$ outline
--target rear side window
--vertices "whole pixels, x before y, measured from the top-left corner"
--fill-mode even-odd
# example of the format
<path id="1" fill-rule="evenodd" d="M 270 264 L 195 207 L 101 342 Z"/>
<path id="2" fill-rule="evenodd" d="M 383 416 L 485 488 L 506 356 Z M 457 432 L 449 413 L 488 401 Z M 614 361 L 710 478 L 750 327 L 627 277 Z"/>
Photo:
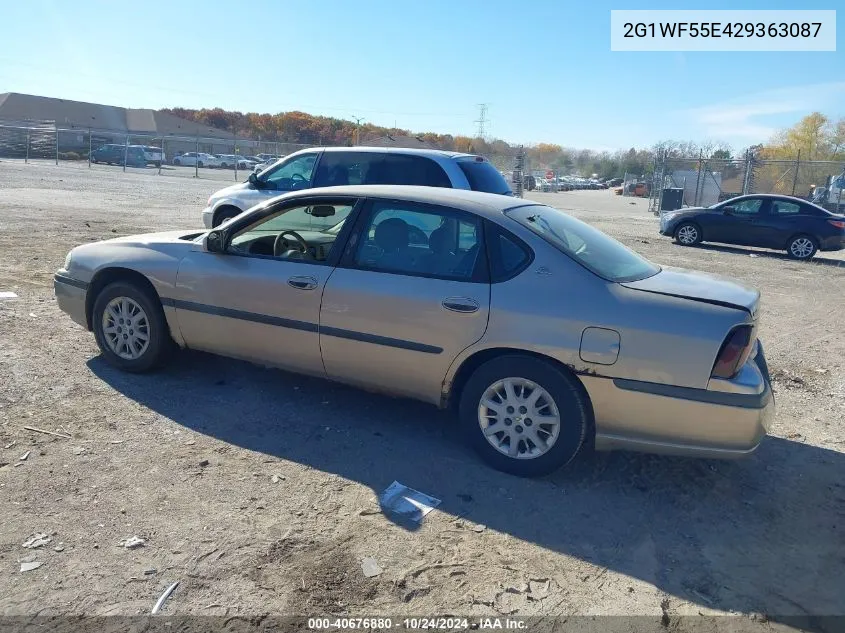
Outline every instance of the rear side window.
<path id="1" fill-rule="evenodd" d="M 337 152 L 325 151 L 318 164 L 314 178 L 314 187 L 354 185 L 364 184 L 371 164 L 381 160 L 381 154 L 361 152 Z"/>
<path id="2" fill-rule="evenodd" d="M 477 158 L 458 160 L 457 162 L 467 179 L 472 190 L 477 191 L 497 194 L 512 195 L 511 190 L 507 182 L 501 174 L 492 164 L 485 160 L 478 160 Z"/>
<path id="3" fill-rule="evenodd" d="M 489 236 L 488 243 L 488 251 L 491 273 L 491 281 L 495 283 L 509 280 L 524 270 L 532 260 L 532 254 L 529 248 L 516 238 L 499 227 L 488 224 L 487 232 Z"/>
<path id="4" fill-rule="evenodd" d="M 373 160 L 364 176 L 363 184 L 412 185 L 451 188 L 451 181 L 443 169 L 433 160 L 421 156 L 397 154 L 390 153 L 381 155 L 379 160 Z"/>
<path id="5" fill-rule="evenodd" d="M 779 215 L 784 215 L 799 214 L 802 210 L 800 205 L 795 203 L 778 200 L 773 202 L 773 212 Z"/>

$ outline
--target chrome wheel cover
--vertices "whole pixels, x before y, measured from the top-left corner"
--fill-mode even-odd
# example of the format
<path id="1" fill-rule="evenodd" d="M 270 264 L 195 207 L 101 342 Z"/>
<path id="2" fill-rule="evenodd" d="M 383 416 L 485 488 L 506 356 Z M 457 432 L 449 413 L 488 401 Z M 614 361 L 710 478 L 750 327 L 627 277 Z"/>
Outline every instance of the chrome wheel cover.
<path id="1" fill-rule="evenodd" d="M 534 459 L 547 453 L 558 440 L 561 423 L 559 410 L 550 394 L 538 384 L 524 378 L 508 377 L 495 382 L 486 389 L 480 400 L 478 408 L 478 424 L 488 443 L 505 456 L 515 459 Z"/>
<path id="2" fill-rule="evenodd" d="M 107 303 L 102 316 L 101 329 L 104 340 L 111 351 L 121 358 L 128 360 L 135 360 L 141 357 L 149 347 L 150 334 L 149 329 L 149 319 L 142 307 L 133 299 L 126 297 L 116 297 Z"/>

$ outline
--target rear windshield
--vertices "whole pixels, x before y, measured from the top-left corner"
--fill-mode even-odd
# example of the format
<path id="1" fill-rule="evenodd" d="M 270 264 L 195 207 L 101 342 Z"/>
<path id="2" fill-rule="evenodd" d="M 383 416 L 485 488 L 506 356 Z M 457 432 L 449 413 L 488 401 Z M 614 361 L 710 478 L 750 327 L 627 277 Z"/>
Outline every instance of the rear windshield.
<path id="1" fill-rule="evenodd" d="M 498 194 L 511 195 L 512 192 L 507 182 L 501 174 L 492 164 L 487 161 L 481 161 L 474 159 L 456 161 L 460 167 L 467 179 L 471 189 L 477 191 Z"/>
<path id="2" fill-rule="evenodd" d="M 539 236 L 565 254 L 597 275 L 609 281 L 622 282 L 641 280 L 657 274 L 661 269 L 635 252 L 599 230 L 559 210 L 543 205 L 530 205 L 508 210 L 505 214 Z"/>

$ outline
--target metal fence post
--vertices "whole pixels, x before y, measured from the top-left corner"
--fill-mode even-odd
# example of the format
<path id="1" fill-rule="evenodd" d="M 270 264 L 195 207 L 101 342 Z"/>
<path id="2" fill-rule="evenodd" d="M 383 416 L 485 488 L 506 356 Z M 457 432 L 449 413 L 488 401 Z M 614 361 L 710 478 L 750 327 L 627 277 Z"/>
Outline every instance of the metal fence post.
<path id="1" fill-rule="evenodd" d="M 199 152 L 199 136 L 197 132 L 196 143 L 195 166 L 195 178 L 198 178 L 198 174 Z"/>
<path id="2" fill-rule="evenodd" d="M 234 178 L 237 183 L 238 177 L 238 167 L 239 157 L 236 134 L 235 136 L 234 141 L 234 154 L 235 158 L 234 171 Z"/>
<path id="3" fill-rule="evenodd" d="M 55 164 L 58 165 L 59 157 L 59 130 L 60 129 L 56 128 L 56 136 L 55 141 L 56 139 L 55 154 Z"/>
<path id="4" fill-rule="evenodd" d="M 26 144 L 25 163 L 28 163 L 29 156 L 30 140 L 30 134 L 31 132 L 30 128 L 27 128 L 26 135 Z"/>
<path id="5" fill-rule="evenodd" d="M 88 164 L 89 170 L 91 167 L 91 162 L 92 144 L 92 140 L 91 129 L 89 126 L 89 143 L 88 160 Z"/>
<path id="6" fill-rule="evenodd" d="M 161 160 L 159 161 L 158 170 L 158 175 L 161 175 L 161 170 L 162 164 L 163 164 L 166 157 L 165 148 L 165 141 L 164 137 L 162 137 L 161 142 Z"/>
<path id="7" fill-rule="evenodd" d="M 129 135 L 127 134 L 125 138 L 125 151 L 124 156 L 123 171 L 125 172 L 126 170 L 126 166 L 128 158 L 128 157 Z"/>
<path id="8" fill-rule="evenodd" d="M 799 171 L 800 163 L 800 156 L 801 152 L 799 148 L 798 152 L 795 165 L 795 170 L 792 187 L 792 191 L 791 196 L 795 196 Z"/>
<path id="9" fill-rule="evenodd" d="M 701 179 L 702 161 L 703 155 L 701 151 L 698 160 L 698 165 L 696 183 L 696 187 L 694 199 L 694 206 L 699 206 L 699 200 Z"/>

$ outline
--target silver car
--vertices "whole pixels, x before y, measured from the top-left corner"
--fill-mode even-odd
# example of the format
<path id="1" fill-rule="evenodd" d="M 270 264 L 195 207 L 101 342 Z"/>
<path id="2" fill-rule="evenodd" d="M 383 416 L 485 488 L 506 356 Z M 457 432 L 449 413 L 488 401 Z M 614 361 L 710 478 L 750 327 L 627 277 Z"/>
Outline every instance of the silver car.
<path id="1" fill-rule="evenodd" d="M 197 349 L 348 383 L 455 409 L 470 442 L 493 467 L 519 475 L 541 475 L 568 463 L 586 443 L 601 449 L 626 449 L 715 457 L 738 457 L 754 450 L 766 433 L 774 405 L 763 348 L 757 339 L 759 292 L 727 279 L 653 264 L 596 229 L 556 209 L 513 197 L 433 187 L 349 186 L 298 191 L 272 199 L 209 231 L 177 231 L 119 238 L 75 247 L 54 279 L 59 307 L 94 334 L 104 359 L 120 369 L 140 373 L 162 364 L 174 347 Z"/>

